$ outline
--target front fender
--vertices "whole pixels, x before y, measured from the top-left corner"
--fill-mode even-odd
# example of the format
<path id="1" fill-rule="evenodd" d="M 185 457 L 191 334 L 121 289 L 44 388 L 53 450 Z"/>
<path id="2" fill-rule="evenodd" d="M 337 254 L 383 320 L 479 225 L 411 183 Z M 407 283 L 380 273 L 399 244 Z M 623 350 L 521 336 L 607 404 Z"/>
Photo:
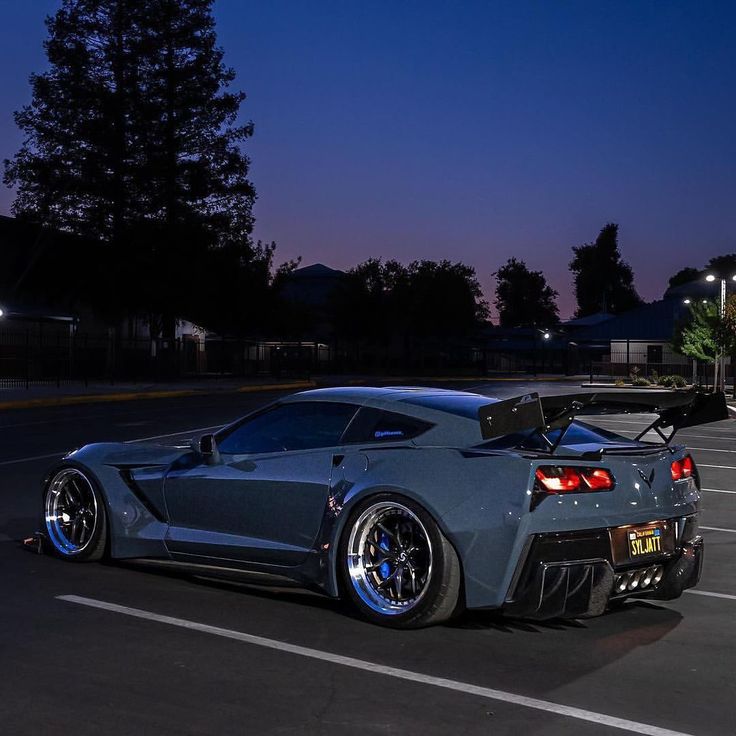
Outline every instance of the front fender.
<path id="1" fill-rule="evenodd" d="M 63 467 L 76 467 L 89 476 L 96 486 L 103 499 L 107 515 L 111 558 L 150 557 L 168 557 L 164 541 L 168 525 L 165 512 L 157 497 L 157 491 L 162 499 L 163 478 L 171 464 L 183 455 L 181 449 L 146 446 L 137 446 L 119 443 L 100 443 L 85 446 L 68 454 L 46 474 L 43 484 L 44 493 L 52 475 Z M 141 483 L 130 474 L 137 473 L 141 475 Z"/>

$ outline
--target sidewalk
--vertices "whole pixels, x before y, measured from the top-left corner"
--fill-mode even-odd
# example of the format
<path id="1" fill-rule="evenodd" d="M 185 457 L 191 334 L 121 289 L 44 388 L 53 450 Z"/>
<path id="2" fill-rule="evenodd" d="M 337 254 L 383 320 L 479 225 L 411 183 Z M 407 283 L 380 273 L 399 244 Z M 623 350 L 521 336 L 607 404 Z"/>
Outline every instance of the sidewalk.
<path id="1" fill-rule="evenodd" d="M 27 388 L 0 388 L 0 409 L 14 409 L 81 404 L 101 402 L 114 402 L 147 399 L 168 398 L 225 393 L 240 393 L 260 391 L 289 390 L 303 390 L 317 386 L 313 380 L 287 378 L 279 379 L 265 377 L 261 379 L 233 378 L 219 378 L 157 383 L 91 383 L 86 387 L 79 383 L 43 386 L 31 386 Z"/>

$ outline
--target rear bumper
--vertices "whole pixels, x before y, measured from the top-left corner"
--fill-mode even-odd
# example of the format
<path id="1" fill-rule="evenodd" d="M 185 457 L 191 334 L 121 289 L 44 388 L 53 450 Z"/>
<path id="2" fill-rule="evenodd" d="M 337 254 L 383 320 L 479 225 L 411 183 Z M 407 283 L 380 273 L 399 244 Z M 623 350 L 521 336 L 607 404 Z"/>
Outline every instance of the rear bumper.
<path id="1" fill-rule="evenodd" d="M 630 597 L 669 600 L 679 597 L 685 589 L 693 587 L 699 582 L 703 561 L 704 547 L 702 538 L 698 537 L 686 542 L 681 541 L 672 557 L 651 564 L 663 567 L 661 580 L 647 589 L 617 594 L 614 584 L 619 578 L 609 555 L 587 556 L 583 559 L 570 559 L 564 549 L 573 549 L 572 545 L 588 552 L 593 551 L 599 538 L 603 539 L 605 530 L 586 533 L 588 537 L 568 540 L 557 539 L 552 547 L 548 544 L 534 544 L 503 608 L 510 615 L 536 619 L 592 617 L 603 613 L 611 599 Z"/>

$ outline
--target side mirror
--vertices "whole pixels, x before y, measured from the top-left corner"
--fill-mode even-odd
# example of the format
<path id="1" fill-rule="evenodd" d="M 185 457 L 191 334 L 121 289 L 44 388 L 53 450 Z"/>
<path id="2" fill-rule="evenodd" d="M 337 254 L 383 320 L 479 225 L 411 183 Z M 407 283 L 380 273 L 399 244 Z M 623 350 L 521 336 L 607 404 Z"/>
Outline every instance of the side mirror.
<path id="1" fill-rule="evenodd" d="M 219 464 L 221 460 L 220 455 L 215 438 L 213 434 L 205 434 L 200 437 L 198 445 L 198 449 L 199 453 L 208 465 L 212 465 Z"/>

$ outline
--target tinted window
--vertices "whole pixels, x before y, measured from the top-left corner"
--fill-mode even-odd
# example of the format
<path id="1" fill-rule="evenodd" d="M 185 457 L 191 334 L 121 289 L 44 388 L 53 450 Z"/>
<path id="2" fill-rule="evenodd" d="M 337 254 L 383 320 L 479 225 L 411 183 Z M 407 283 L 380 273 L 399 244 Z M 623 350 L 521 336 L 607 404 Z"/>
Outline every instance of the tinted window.
<path id="1" fill-rule="evenodd" d="M 611 445 L 632 444 L 632 440 L 601 428 L 574 420 L 565 433 L 563 446 L 590 444 L 603 445 Z M 548 450 L 549 446 L 538 431 L 511 434 L 496 438 L 479 446 L 488 449 L 502 449 L 516 447 L 521 447 L 532 450 Z M 554 443 L 558 439 L 561 430 L 557 429 L 546 433 L 549 440 Z"/>
<path id="2" fill-rule="evenodd" d="M 341 436 L 358 408 L 352 405 L 332 402 L 298 402 L 279 405 L 246 421 L 225 435 L 217 438 L 219 450 L 227 454 L 261 453 L 327 447 L 339 444 Z"/>
<path id="3" fill-rule="evenodd" d="M 363 407 L 358 413 L 348 429 L 344 438 L 344 443 L 386 441 L 400 441 L 414 438 L 431 428 L 432 424 L 418 419 L 393 412 L 386 411 L 370 407 Z"/>
<path id="4" fill-rule="evenodd" d="M 430 394 L 413 396 L 402 400 L 407 403 L 445 412 L 466 418 L 478 420 L 478 409 L 493 402 L 494 400 L 483 396 L 468 394 Z"/>

